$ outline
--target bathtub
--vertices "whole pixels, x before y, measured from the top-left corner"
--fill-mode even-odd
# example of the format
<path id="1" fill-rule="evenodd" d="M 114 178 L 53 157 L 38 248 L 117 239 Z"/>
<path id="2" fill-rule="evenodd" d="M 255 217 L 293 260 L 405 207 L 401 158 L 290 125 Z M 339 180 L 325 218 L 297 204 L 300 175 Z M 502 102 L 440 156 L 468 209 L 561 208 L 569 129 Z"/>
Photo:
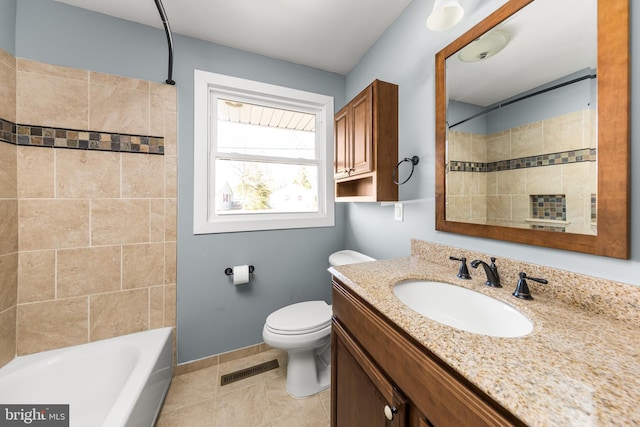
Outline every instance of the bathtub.
<path id="1" fill-rule="evenodd" d="M 112 427 L 153 426 L 163 402 L 172 378 L 173 370 L 172 328 L 161 328 L 70 347 L 17 357 L 0 369 L 0 404 L 42 405 L 55 404 L 69 404 L 69 419 L 71 427 L 88 427 L 95 426 Z"/>

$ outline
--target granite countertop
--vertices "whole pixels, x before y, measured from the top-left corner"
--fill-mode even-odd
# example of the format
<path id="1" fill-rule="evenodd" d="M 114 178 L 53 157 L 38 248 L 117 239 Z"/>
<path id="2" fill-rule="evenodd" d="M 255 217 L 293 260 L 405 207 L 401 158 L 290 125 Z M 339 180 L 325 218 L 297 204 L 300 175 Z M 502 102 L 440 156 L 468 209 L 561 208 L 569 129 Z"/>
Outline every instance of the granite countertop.
<path id="1" fill-rule="evenodd" d="M 456 277 L 457 263 L 445 266 L 415 256 L 334 267 L 328 271 L 397 325 L 528 425 L 537 426 L 573 426 L 640 425 L 640 330 L 636 324 L 582 308 L 542 293 L 537 295 L 532 288 L 533 301 L 520 300 L 512 296 L 516 282 L 507 283 L 503 280 L 504 288 L 491 288 L 484 285 L 484 271 L 472 271 L 472 280 L 463 280 Z M 533 333 L 517 338 L 498 338 L 462 331 L 431 320 L 408 308 L 393 295 L 393 284 L 404 279 L 422 279 L 446 282 L 474 290 L 512 305 L 529 318 L 534 324 Z"/>

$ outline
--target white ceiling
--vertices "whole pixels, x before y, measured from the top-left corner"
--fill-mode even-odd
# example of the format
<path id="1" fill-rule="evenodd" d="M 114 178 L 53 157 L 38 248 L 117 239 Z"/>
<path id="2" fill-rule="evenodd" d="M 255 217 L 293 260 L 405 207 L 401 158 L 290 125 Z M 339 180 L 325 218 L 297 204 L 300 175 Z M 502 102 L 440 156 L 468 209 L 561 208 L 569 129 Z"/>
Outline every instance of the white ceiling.
<path id="1" fill-rule="evenodd" d="M 336 73 L 347 74 L 386 29 L 409 4 L 411 0 L 162 0 L 172 32 Z M 60 2 L 158 28 L 163 28 L 154 0 L 55 0 Z"/>
<path id="2" fill-rule="evenodd" d="M 466 63 L 459 60 L 457 54 L 447 58 L 447 86 L 449 98 L 455 100 L 481 106 L 487 106 L 546 84 L 585 69 L 597 69 L 597 0 L 535 0 L 517 14 L 495 27 L 510 32 L 511 39 L 505 48 L 494 56 L 480 62 Z"/>

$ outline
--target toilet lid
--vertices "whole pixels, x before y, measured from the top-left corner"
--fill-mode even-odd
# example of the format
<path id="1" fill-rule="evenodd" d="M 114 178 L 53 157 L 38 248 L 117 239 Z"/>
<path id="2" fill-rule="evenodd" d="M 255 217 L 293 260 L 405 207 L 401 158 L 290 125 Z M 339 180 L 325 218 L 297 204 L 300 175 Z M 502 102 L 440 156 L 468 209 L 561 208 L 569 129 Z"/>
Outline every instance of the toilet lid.
<path id="1" fill-rule="evenodd" d="M 330 305 L 323 301 L 308 301 L 290 305 L 282 308 L 274 312 L 267 317 L 266 322 L 267 327 L 276 333 L 287 334 L 297 334 L 314 332 L 329 326 L 331 322 L 332 310 Z"/>

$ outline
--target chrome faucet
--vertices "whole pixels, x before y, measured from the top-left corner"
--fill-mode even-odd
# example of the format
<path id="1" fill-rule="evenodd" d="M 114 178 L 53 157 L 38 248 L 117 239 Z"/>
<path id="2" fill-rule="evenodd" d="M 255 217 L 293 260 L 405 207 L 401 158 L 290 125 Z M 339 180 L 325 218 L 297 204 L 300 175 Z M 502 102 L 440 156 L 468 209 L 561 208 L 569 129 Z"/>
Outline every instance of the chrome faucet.
<path id="1" fill-rule="evenodd" d="M 487 278 L 485 285 L 498 288 L 502 286 L 500 282 L 500 278 L 498 272 L 497 266 L 495 264 L 496 257 L 490 257 L 491 265 L 489 265 L 485 262 L 481 260 L 473 260 L 470 265 L 474 268 L 478 268 L 478 265 L 482 265 L 485 271 Z"/>
<path id="2" fill-rule="evenodd" d="M 526 275 L 527 274 L 523 272 L 519 272 L 519 280 L 516 289 L 512 295 L 518 298 L 528 300 L 532 300 L 533 298 L 530 293 L 527 283 L 525 279 L 529 279 L 537 282 L 542 284 L 546 284 L 549 282 L 544 279 L 530 277 Z"/>

